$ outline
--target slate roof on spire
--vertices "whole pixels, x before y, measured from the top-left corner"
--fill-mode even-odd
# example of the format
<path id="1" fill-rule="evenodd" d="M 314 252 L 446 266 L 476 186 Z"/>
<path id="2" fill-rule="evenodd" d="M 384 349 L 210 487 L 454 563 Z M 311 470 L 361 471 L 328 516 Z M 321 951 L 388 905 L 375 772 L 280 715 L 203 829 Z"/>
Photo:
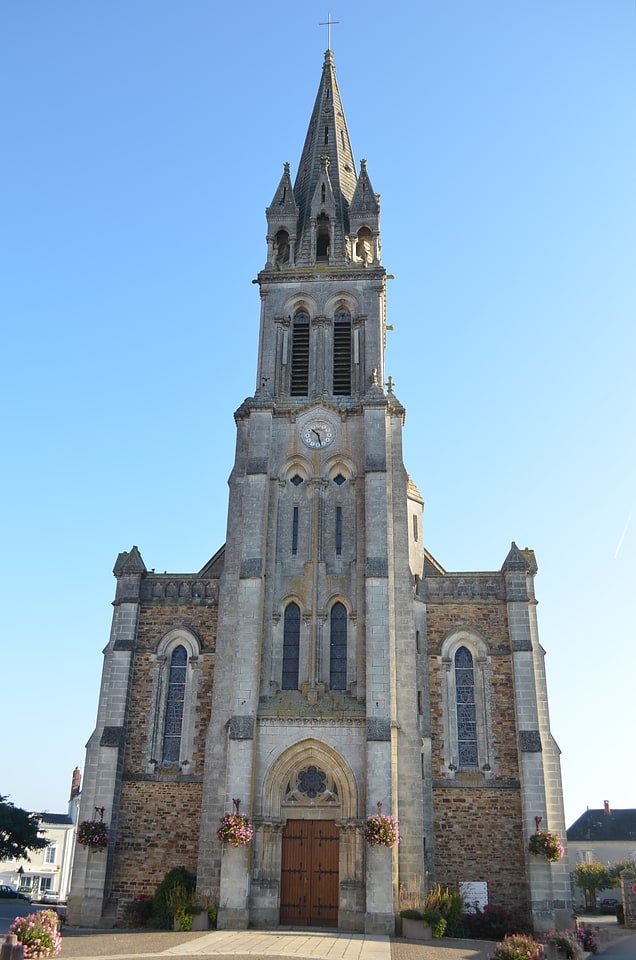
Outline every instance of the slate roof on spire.
<path id="1" fill-rule="evenodd" d="M 325 53 L 322 75 L 307 133 L 294 186 L 294 196 L 300 212 L 299 223 L 301 236 L 305 233 L 312 199 L 318 182 L 324 170 L 324 157 L 328 158 L 329 177 L 336 203 L 340 229 L 343 236 L 348 232 L 348 208 L 354 194 L 357 179 L 354 158 L 335 72 L 333 53 L 328 49 Z"/>
<path id="2" fill-rule="evenodd" d="M 366 160 L 362 159 L 360 174 L 353 196 L 350 207 L 351 214 L 356 214 L 360 216 L 366 214 L 379 215 L 380 207 L 378 196 L 373 190 L 366 166 Z"/>
<path id="3" fill-rule="evenodd" d="M 267 215 L 272 217 L 273 219 L 277 217 L 282 219 L 291 218 L 297 218 L 298 214 L 298 209 L 294 197 L 290 174 L 290 165 L 287 161 L 284 165 L 283 174 L 273 198 L 271 205 L 266 210 Z"/>

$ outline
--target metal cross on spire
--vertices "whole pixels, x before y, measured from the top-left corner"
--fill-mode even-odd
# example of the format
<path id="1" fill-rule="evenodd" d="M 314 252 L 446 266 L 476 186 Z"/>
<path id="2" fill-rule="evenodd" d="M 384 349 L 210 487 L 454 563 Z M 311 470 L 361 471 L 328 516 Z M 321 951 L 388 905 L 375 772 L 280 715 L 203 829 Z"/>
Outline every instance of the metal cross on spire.
<path id="1" fill-rule="evenodd" d="M 334 25 L 339 24 L 339 21 L 332 21 L 330 13 L 328 13 L 328 17 L 327 21 L 321 22 L 320 25 L 326 25 L 328 28 L 328 42 L 327 49 L 331 50 L 331 26 Z"/>

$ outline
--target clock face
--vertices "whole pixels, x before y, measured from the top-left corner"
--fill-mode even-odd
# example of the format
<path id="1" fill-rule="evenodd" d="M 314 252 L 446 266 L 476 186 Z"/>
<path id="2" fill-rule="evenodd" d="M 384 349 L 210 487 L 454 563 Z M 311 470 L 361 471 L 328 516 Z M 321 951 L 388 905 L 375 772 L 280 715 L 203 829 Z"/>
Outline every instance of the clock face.
<path id="1" fill-rule="evenodd" d="M 322 420 L 311 420 L 301 429 L 301 437 L 304 443 L 311 448 L 318 449 L 325 447 L 332 443 L 335 437 L 335 432 L 333 427 L 329 422 Z"/>

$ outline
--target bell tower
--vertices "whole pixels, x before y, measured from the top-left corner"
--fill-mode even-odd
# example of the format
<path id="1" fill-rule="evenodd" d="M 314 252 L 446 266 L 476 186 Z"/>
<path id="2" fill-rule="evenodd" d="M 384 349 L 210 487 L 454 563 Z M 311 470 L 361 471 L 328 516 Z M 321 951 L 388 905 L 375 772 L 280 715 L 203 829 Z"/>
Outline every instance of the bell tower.
<path id="1" fill-rule="evenodd" d="M 380 859 L 365 850 L 358 826 L 377 806 L 398 816 L 397 783 L 407 784 L 418 768 L 420 747 L 414 711 L 404 709 L 398 726 L 400 697 L 415 702 L 414 668 L 406 668 L 398 684 L 398 661 L 414 648 L 413 585 L 424 569 L 421 529 L 422 502 L 402 463 L 402 430 L 405 412 L 385 379 L 386 273 L 381 261 L 380 205 L 364 161 L 357 172 L 331 53 L 328 49 L 294 184 L 288 163 L 267 209 L 267 261 L 258 276 L 261 304 L 256 388 L 235 413 L 238 437 L 231 478 L 225 565 L 220 587 L 214 696 L 206 750 L 202 837 L 213 837 L 213 825 L 238 796 L 258 824 L 253 855 L 261 865 L 246 878 L 245 854 L 230 855 L 211 839 L 202 843 L 198 874 L 200 886 L 221 871 L 220 926 L 276 924 L 281 906 L 281 835 L 290 816 L 330 818 L 339 837 L 337 922 L 348 929 L 393 932 L 398 856 L 388 849 Z M 331 790 L 329 804 L 303 794 L 310 768 L 317 783 L 350 785 Z M 421 803 L 400 817 L 402 829 L 422 837 Z M 421 841 L 414 839 L 408 872 L 424 874 Z M 280 781 L 271 780 L 273 768 L 287 771 Z"/>

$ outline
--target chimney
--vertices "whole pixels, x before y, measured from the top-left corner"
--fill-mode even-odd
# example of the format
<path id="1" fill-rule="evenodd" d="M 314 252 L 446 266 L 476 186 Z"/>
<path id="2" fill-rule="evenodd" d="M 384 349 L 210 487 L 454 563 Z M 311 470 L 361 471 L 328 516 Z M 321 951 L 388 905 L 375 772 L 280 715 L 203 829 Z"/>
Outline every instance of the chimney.
<path id="1" fill-rule="evenodd" d="M 72 777 L 72 781 L 70 797 L 69 799 L 72 800 L 79 795 L 81 787 L 81 775 L 79 767 L 76 767 L 73 772 Z"/>
<path id="2" fill-rule="evenodd" d="M 607 816 L 611 814 L 610 804 L 608 800 L 604 800 L 604 812 Z"/>

